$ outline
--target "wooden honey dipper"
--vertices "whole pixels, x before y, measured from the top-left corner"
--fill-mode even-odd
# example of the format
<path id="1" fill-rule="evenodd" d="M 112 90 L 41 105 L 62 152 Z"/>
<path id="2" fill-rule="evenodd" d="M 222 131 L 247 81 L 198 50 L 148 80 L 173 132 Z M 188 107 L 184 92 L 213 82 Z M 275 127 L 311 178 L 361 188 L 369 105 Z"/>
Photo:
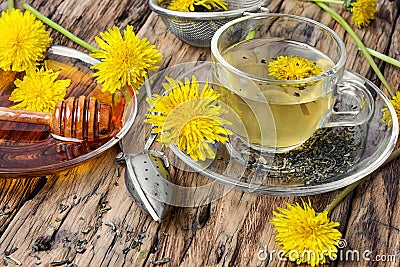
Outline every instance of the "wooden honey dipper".
<path id="1" fill-rule="evenodd" d="M 63 101 L 57 103 L 53 113 L 45 112 L 39 112 L 23 110 L 18 110 L 2 107 L 0 107 L 0 120 L 35 124 L 48 125 L 52 134 L 62 137 L 91 141 L 107 138 L 110 134 L 112 130 L 112 109 L 110 105 L 99 101 L 93 97 L 86 98 L 85 96 L 80 96 L 79 98 L 71 97 Z"/>

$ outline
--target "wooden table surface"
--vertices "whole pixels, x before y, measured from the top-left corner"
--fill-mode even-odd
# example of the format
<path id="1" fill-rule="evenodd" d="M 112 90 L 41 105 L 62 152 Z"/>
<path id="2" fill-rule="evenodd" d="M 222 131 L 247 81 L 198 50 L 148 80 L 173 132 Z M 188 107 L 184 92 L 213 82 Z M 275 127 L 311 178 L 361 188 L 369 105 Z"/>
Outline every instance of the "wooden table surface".
<path id="1" fill-rule="evenodd" d="M 10 261 L 2 259 L 7 251 L 24 266 L 132 266 L 284 266 L 291 265 L 274 257 L 271 262 L 257 257 L 260 250 L 279 250 L 270 221 L 275 207 L 283 207 L 285 202 L 301 201 L 299 197 L 284 197 L 262 196 L 233 190 L 214 202 L 198 207 L 173 207 L 168 217 L 160 225 L 139 209 L 126 190 L 124 179 L 124 166 L 117 163 L 115 158 L 120 149 L 117 145 L 97 158 L 76 167 L 50 176 L 14 179 L 0 179 L 0 265 L 16 265 Z M 394 160 L 374 173 L 343 200 L 331 214 L 332 220 L 340 222 L 340 228 L 349 250 L 372 251 L 371 260 L 335 261 L 330 266 L 400 266 L 400 205 L 399 160 Z M 209 48 L 196 48 L 183 43 L 168 31 L 158 15 L 150 11 L 147 0 L 63 0 L 26 0 L 35 8 L 94 46 L 94 36 L 116 25 L 121 29 L 130 23 L 140 37 L 147 37 L 162 53 L 161 69 L 185 62 L 210 60 Z M 269 7 L 272 11 L 300 15 L 320 21 L 335 30 L 347 45 L 348 57 L 346 67 L 364 76 L 379 86 L 380 82 L 351 38 L 330 16 L 313 3 L 291 0 L 273 0 Z M 387 1 L 379 0 L 377 17 L 370 27 L 356 31 L 367 46 L 378 51 L 400 59 L 400 0 Z M 400 69 L 376 60 L 379 66 L 392 87 L 396 90 L 400 89 Z M 336 191 L 309 197 L 315 209 L 320 212 L 340 191 Z M 173 174 L 176 180 L 182 179 L 187 186 L 194 185 L 204 178 L 196 173 L 174 170 Z M 87 51 L 52 29 L 53 43 Z M 146 134 L 137 134 L 137 141 L 133 143 L 132 151 L 141 151 Z M 350 22 L 350 16 L 340 5 L 332 6 Z M 141 92 L 138 97 L 140 110 L 147 108 L 144 101 L 145 93 Z M 139 132 L 145 129 L 140 122 L 135 124 Z M 6 1 L 1 1 L 1 10 L 7 9 Z M 388 262 L 389 255 L 395 255 L 395 262 Z M 372 261 L 376 254 L 383 261 Z M 21 7 L 23 1 L 17 1 L 16 6 Z"/>

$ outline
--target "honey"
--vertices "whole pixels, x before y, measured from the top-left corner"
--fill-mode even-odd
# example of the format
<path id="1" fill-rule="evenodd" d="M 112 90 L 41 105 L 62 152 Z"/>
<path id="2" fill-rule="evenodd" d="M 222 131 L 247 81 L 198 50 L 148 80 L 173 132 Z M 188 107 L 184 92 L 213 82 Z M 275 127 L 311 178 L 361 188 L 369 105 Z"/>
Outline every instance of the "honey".
<path id="1" fill-rule="evenodd" d="M 112 109 L 111 127 L 110 132 L 107 137 L 89 141 L 87 140 L 72 140 L 61 138 L 51 133 L 51 129 L 46 125 L 8 121 L 0 121 L 0 175 L 10 174 L 45 174 L 54 172 L 81 162 L 80 157 L 91 158 L 84 156 L 90 153 L 96 155 L 96 150 L 104 145 L 118 134 L 124 124 L 122 120 L 125 110 L 126 100 L 124 96 L 121 92 L 117 92 L 113 95 L 101 92 L 101 85 L 97 84 L 92 75 L 92 71 L 89 64 L 84 63 L 79 60 L 53 55 L 51 59 L 46 60 L 47 67 L 60 72 L 59 79 L 71 79 L 71 84 L 69 87 L 66 98 L 84 96 L 97 98 L 101 102 L 110 105 Z M 7 107 L 16 104 L 8 100 L 12 91 L 15 87 L 13 83 L 15 78 L 23 79 L 23 73 L 6 72 L 0 71 L 0 107 Z"/>

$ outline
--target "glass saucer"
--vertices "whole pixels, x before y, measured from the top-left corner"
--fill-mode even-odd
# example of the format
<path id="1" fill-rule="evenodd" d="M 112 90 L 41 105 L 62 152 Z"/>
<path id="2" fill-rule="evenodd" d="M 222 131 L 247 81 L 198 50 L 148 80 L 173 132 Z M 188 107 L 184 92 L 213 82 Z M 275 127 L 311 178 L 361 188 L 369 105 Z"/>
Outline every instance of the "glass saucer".
<path id="1" fill-rule="evenodd" d="M 343 75 L 348 79 L 356 80 L 364 84 L 370 91 L 375 100 L 373 113 L 371 119 L 366 123 L 359 126 L 327 128 L 320 130 L 298 149 L 293 150 L 286 153 L 279 153 L 272 155 L 247 155 L 247 160 L 243 162 L 243 155 L 235 155 L 230 149 L 229 142 L 225 145 L 217 143 L 214 148 L 216 155 L 215 160 L 195 161 L 172 144 L 169 148 L 176 156 L 195 171 L 198 172 L 216 182 L 231 188 L 253 193 L 268 195 L 297 196 L 317 194 L 335 190 L 351 184 L 361 179 L 371 173 L 383 164 L 395 147 L 399 131 L 399 127 L 396 114 L 387 97 L 371 82 L 365 78 L 347 69 Z M 212 82 L 210 62 L 199 64 L 185 64 L 188 66 L 180 66 L 180 75 L 175 71 L 171 73 L 164 72 L 166 76 L 180 79 L 194 75 L 200 80 L 207 78 Z M 387 126 L 381 122 L 382 116 L 381 108 L 389 106 L 391 125 Z M 153 79 L 152 87 L 156 88 L 163 79 Z M 349 104 L 344 101 L 341 105 Z"/>
<path id="2" fill-rule="evenodd" d="M 62 46 L 52 46 L 48 51 L 45 61 L 46 67 L 60 72 L 58 79 L 71 79 L 71 84 L 68 89 L 65 99 L 69 97 L 78 97 L 82 95 L 89 97 L 94 97 L 99 101 L 110 104 L 113 108 L 113 120 L 118 124 L 110 136 L 101 140 L 76 142 L 57 139 L 51 133 L 48 126 L 23 123 L 0 121 L 0 177 L 22 177 L 52 174 L 77 165 L 99 155 L 119 142 L 133 124 L 137 114 L 137 103 L 136 96 L 126 87 L 119 92 L 113 94 L 101 92 L 101 85 L 97 84 L 93 77 L 93 71 L 89 68 L 100 61 L 80 51 Z M 8 99 L 14 87 L 14 79 L 23 79 L 22 73 L 0 72 L 0 106 L 7 107 L 15 104 Z"/>

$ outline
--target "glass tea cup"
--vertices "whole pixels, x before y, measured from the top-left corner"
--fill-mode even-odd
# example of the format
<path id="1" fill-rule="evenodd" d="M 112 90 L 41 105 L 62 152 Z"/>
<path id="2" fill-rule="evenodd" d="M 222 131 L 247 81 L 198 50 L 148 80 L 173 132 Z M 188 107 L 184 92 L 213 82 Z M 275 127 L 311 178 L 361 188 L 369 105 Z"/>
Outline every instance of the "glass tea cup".
<path id="1" fill-rule="evenodd" d="M 374 103 L 369 90 L 360 82 L 342 79 L 346 58 L 346 49 L 344 43 L 336 33 L 325 25 L 307 18 L 284 14 L 264 14 L 247 16 L 231 21 L 220 28 L 212 38 L 211 49 L 213 64 L 213 82 L 217 85 L 215 89 L 221 94 L 220 101 L 229 108 L 229 112 L 223 116 L 233 124 L 229 127 L 233 133 L 231 139 L 241 139 L 241 144 L 257 151 L 278 152 L 285 152 L 298 147 L 311 137 L 320 127 L 351 126 L 363 124 L 371 117 Z M 279 80 L 268 73 L 269 62 L 274 61 L 281 56 L 304 58 L 313 62 L 322 70 L 321 74 L 298 80 Z M 291 70 L 295 72 L 302 67 L 294 65 Z"/>

